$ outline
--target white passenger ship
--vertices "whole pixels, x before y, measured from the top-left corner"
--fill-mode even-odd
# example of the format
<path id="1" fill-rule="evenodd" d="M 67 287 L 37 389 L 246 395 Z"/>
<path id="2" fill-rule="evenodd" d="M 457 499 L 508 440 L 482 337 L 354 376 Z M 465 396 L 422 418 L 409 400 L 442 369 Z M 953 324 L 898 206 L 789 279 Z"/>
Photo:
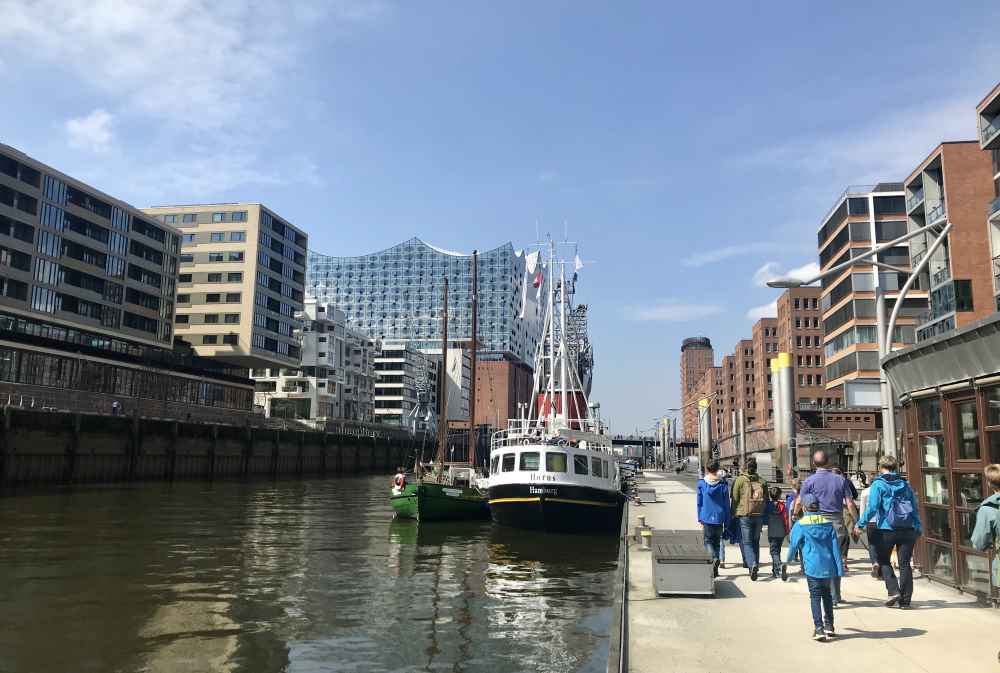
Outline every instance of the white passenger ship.
<path id="1" fill-rule="evenodd" d="M 533 403 L 527 418 L 509 420 L 507 429 L 494 433 L 491 443 L 490 475 L 487 481 L 491 516 L 497 524 L 548 531 L 599 534 L 618 534 L 624 502 L 615 456 L 596 409 L 588 404 L 591 358 L 590 346 L 586 336 L 585 312 L 571 307 L 573 285 L 566 282 L 565 262 L 557 262 L 561 266 L 559 282 L 548 282 L 548 308 L 542 340 L 536 355 Z M 550 271 L 555 268 L 555 244 L 549 243 Z"/>

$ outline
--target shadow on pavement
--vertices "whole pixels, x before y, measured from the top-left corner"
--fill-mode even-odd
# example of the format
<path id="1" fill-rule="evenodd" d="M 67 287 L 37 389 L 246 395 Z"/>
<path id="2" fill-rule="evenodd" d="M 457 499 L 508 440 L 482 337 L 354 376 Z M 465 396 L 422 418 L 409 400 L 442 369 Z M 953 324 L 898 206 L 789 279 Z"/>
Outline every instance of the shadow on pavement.
<path id="1" fill-rule="evenodd" d="M 734 582 L 720 579 L 716 581 L 716 598 L 726 599 L 731 598 L 745 598 L 746 596 L 742 591 Z"/>
<path id="2" fill-rule="evenodd" d="M 840 633 L 834 640 L 834 642 L 859 638 L 872 639 L 885 639 L 906 638 L 920 636 L 928 632 L 924 629 L 919 629 L 906 627 L 891 631 L 864 631 L 853 628 L 846 629 L 854 633 Z"/>

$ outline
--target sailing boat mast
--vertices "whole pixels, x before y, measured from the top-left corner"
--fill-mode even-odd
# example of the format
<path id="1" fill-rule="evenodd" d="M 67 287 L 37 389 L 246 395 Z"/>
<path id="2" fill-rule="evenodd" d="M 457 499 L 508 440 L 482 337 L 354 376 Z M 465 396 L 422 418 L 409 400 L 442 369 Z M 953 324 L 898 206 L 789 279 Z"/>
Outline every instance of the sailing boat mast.
<path id="1" fill-rule="evenodd" d="M 554 406 L 555 402 L 555 346 L 554 331 L 555 327 L 554 316 L 554 284 L 550 277 L 548 291 L 548 304 L 549 326 L 548 334 L 549 344 L 548 352 L 549 365 L 548 408 L 546 414 L 549 420 L 550 427 L 554 424 L 555 416 Z M 553 270 L 554 258 L 554 242 L 550 239 L 549 243 L 550 249 L 550 261 L 548 269 L 550 276 Z"/>
<path id="2" fill-rule="evenodd" d="M 478 349 L 477 334 L 478 312 L 478 281 L 477 277 L 478 257 L 478 251 L 474 250 L 472 254 L 472 265 L 471 274 L 472 278 L 471 307 L 471 336 L 470 391 L 470 411 L 469 419 L 470 425 L 468 441 L 468 459 L 470 464 L 474 466 L 476 462 L 476 451 L 478 444 L 478 434 L 475 422 L 476 412 L 476 389 L 477 355 Z"/>
<path id="3" fill-rule="evenodd" d="M 445 275 L 443 287 L 442 334 L 442 363 L 441 372 L 438 378 L 439 400 L 438 447 L 436 459 L 436 465 L 438 472 L 442 472 L 447 442 L 447 416 L 448 388 L 447 358 L 448 336 L 448 279 Z"/>
<path id="4" fill-rule="evenodd" d="M 567 427 L 569 427 L 569 397 L 567 375 L 567 366 L 569 362 L 566 339 L 566 291 L 565 264 L 564 261 L 561 265 L 560 294 L 560 344 L 559 348 L 560 358 L 561 409 L 561 414 Z"/>

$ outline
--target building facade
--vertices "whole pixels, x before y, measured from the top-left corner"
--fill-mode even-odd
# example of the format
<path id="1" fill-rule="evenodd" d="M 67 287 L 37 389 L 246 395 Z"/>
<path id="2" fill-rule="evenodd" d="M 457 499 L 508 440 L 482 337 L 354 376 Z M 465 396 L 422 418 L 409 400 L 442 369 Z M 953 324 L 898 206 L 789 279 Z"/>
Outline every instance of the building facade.
<path id="1" fill-rule="evenodd" d="M 0 346 L 4 351 L 0 391 L 9 403 L 22 404 L 26 398 L 41 405 L 78 410 L 110 412 L 115 401 L 130 411 L 173 417 L 209 413 L 217 417 L 226 411 L 247 414 L 252 406 L 251 382 L 199 359 L 182 345 L 175 349 L 173 326 L 181 233 L 173 226 L 158 223 L 137 209 L 5 145 L 0 145 Z"/>
<path id="2" fill-rule="evenodd" d="M 509 420 L 528 416 L 532 399 L 533 373 L 531 368 L 508 354 L 484 352 L 478 355 L 476 371 L 476 403 L 475 424 L 491 426 L 500 429 L 506 429 Z"/>
<path id="3" fill-rule="evenodd" d="M 996 309 L 1000 312 L 1000 83 L 977 105 L 978 124 L 980 131 L 980 146 L 983 151 L 989 152 L 993 186 L 992 198 L 987 205 L 987 218 L 991 249 L 993 283 Z"/>
<path id="4" fill-rule="evenodd" d="M 443 302 L 443 277 L 449 280 L 449 336 L 455 340 L 469 340 L 471 336 L 471 255 L 446 251 L 414 238 L 388 249 L 362 256 L 338 257 L 314 253 L 309 254 L 307 293 L 322 302 L 334 304 L 344 311 L 351 326 L 386 341 L 411 341 L 418 348 L 439 348 Z M 506 353 L 532 367 L 543 327 L 544 306 L 537 298 L 544 295 L 544 286 L 536 291 L 527 275 L 526 256 L 508 243 L 478 255 L 478 316 L 477 337 L 484 351 Z"/>
<path id="5" fill-rule="evenodd" d="M 714 365 L 714 353 L 710 340 L 705 337 L 693 337 L 684 339 L 681 346 L 680 367 L 680 391 L 683 438 L 689 441 L 697 440 L 699 430 L 696 385 L 706 369 Z"/>
<path id="6" fill-rule="evenodd" d="M 374 399 L 376 422 L 411 427 L 415 423 L 418 429 L 433 423 L 438 412 L 437 400 L 440 357 L 436 358 L 422 353 L 410 342 L 383 342 L 380 353 L 373 359 L 376 376 Z"/>
<path id="7" fill-rule="evenodd" d="M 753 377 L 754 381 L 753 398 L 753 406 L 755 414 L 755 426 L 761 426 L 771 425 L 773 416 L 773 397 L 770 367 L 770 361 L 779 352 L 778 331 L 778 320 L 774 318 L 764 318 L 757 321 L 752 328 L 752 349 L 754 354 Z"/>
<path id="8" fill-rule="evenodd" d="M 143 210 L 163 223 L 181 229 L 182 236 L 176 322 L 178 335 L 190 342 L 199 355 L 216 359 L 241 368 L 296 367 L 302 353 L 295 333 L 299 327 L 295 314 L 303 309 L 305 274 L 309 237 L 259 203 L 231 203 L 156 207 Z"/>
<path id="9" fill-rule="evenodd" d="M 842 388 L 827 389 L 825 385 L 824 346 L 824 329 L 820 307 L 822 291 L 820 287 L 787 288 L 777 300 L 779 351 L 791 353 L 795 372 L 793 378 L 795 389 L 793 398 L 800 409 L 819 408 L 834 408 L 842 405 Z"/>
<path id="10" fill-rule="evenodd" d="M 824 386 L 833 391 L 847 382 L 863 382 L 876 390 L 879 373 L 879 356 L 876 335 L 876 290 L 886 297 L 886 314 L 891 313 L 900 289 L 909 276 L 910 262 L 909 244 L 905 242 L 878 254 L 878 261 L 903 270 L 897 273 L 882 271 L 870 264 L 860 264 L 849 267 L 839 274 L 823 279 L 820 302 L 823 324 L 825 373 Z M 902 183 L 882 183 L 875 185 L 850 187 L 843 192 L 824 219 L 817 235 L 820 268 L 825 271 L 881 244 L 895 240 L 907 233 L 905 197 Z M 901 347 L 915 342 L 915 327 L 927 312 L 927 289 L 919 284 L 912 288 L 905 299 L 892 340 L 894 346 Z"/>
<path id="11" fill-rule="evenodd" d="M 940 227 L 950 221 L 952 228 L 943 243 L 934 251 L 920 280 L 921 286 L 929 289 L 929 313 L 926 321 L 918 326 L 916 336 L 918 341 L 962 327 L 994 312 L 996 308 L 990 253 L 989 228 L 983 224 L 983 204 L 989 203 L 994 196 L 994 181 L 990 155 L 982 151 L 977 141 L 941 143 L 905 180 L 907 223 L 910 231 L 929 225 Z M 910 240 L 911 257 L 915 266 L 927 253 L 937 234 L 925 233 Z"/>
<path id="12" fill-rule="evenodd" d="M 268 417 L 303 419 L 321 426 L 336 420 L 374 422 L 375 359 L 380 353 L 379 342 L 347 327 L 344 314 L 331 305 L 323 306 L 312 300 L 306 300 L 303 311 L 295 315 L 302 326 L 297 334 L 301 344 L 301 364 L 296 367 L 257 368 L 251 372 L 256 384 L 255 404 L 263 409 Z"/>

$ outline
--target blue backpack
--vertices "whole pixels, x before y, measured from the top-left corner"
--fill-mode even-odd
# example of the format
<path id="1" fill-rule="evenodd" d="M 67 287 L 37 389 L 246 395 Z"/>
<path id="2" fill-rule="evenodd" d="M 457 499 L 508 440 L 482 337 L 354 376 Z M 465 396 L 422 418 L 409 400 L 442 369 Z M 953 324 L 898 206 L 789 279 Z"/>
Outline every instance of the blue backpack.
<path id="1" fill-rule="evenodd" d="M 892 498 L 886 520 L 890 527 L 895 530 L 908 529 L 914 528 L 914 510 L 909 488 L 907 487 L 894 494 Z"/>

